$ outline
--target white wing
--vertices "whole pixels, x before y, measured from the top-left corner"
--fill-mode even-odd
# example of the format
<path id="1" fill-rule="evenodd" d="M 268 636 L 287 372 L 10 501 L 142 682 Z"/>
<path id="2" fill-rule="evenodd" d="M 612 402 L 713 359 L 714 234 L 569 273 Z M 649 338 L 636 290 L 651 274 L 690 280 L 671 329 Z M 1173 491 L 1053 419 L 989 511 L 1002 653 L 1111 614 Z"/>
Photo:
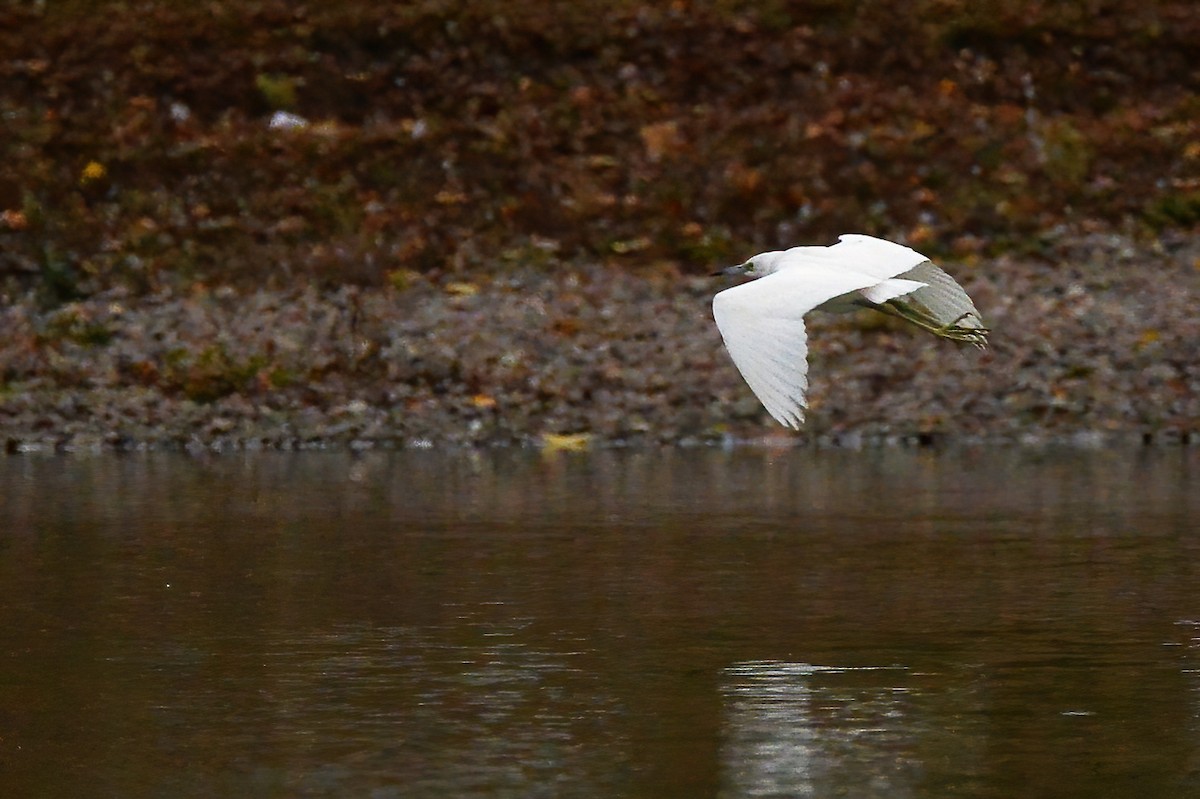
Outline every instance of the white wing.
<path id="1" fill-rule="evenodd" d="M 787 269 L 718 293 L 713 299 L 713 314 L 725 344 L 735 364 L 754 393 L 772 416 L 782 425 L 798 429 L 803 420 L 807 385 L 807 341 L 803 317 L 810 310 L 835 297 L 875 285 L 881 281 L 875 276 L 836 265 L 811 265 L 802 269 Z"/>
<path id="2" fill-rule="evenodd" d="M 795 247 L 785 251 L 779 266 L 781 270 L 797 267 L 809 267 L 849 269 L 872 276 L 881 280 L 898 276 L 929 260 L 926 256 L 897 243 L 861 234 L 847 234 L 840 236 L 837 244 L 829 246 L 807 246 Z"/>
<path id="3" fill-rule="evenodd" d="M 877 305 L 917 291 L 929 287 L 926 283 L 917 281 L 897 278 L 890 278 L 861 290 L 860 294 L 868 301 Z"/>
<path id="4" fill-rule="evenodd" d="M 838 243 L 829 247 L 799 247 L 783 252 L 779 269 L 848 268 L 880 278 L 881 282 L 856 294 L 879 306 L 890 300 L 900 300 L 895 306 L 904 311 L 904 317 L 939 336 L 968 342 L 985 349 L 988 332 L 974 303 L 957 282 L 923 255 L 900 244 L 860 234 L 841 235 Z M 856 303 L 845 301 L 857 298 L 838 298 L 825 307 L 837 311 L 851 310 Z"/>

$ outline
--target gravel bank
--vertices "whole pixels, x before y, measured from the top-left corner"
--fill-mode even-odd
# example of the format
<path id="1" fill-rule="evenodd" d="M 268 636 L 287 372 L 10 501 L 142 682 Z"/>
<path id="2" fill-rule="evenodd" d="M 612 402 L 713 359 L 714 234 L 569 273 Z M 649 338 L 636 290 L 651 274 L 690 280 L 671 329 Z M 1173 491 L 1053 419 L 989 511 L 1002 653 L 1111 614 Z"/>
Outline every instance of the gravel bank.
<path id="1" fill-rule="evenodd" d="M 1194 236 L 1147 244 L 1099 235 L 1051 242 L 1039 256 L 943 264 L 967 287 L 993 330 L 991 350 L 980 354 L 872 314 L 810 316 L 811 401 L 806 428 L 796 435 L 775 426 L 744 384 L 721 346 L 708 304 L 722 283 L 665 269 L 633 271 L 587 264 L 436 283 L 417 278 L 403 288 L 239 292 L 205 287 L 149 296 L 108 295 L 43 312 L 29 299 L 13 298 L 0 312 L 0 439 L 9 453 L 52 450 L 559 445 L 700 444 L 763 439 L 837 444 L 1128 440 L 1171 443 L 1195 442 L 1200 428 L 1200 239 Z"/>

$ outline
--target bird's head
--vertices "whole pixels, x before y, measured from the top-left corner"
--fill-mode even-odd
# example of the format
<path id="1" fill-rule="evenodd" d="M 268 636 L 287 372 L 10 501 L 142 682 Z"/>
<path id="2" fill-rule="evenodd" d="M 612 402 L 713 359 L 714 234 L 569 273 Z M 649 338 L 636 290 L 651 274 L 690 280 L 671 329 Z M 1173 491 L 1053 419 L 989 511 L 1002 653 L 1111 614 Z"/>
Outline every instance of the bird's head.
<path id="1" fill-rule="evenodd" d="M 775 251 L 758 254 L 752 257 L 745 262 L 741 264 L 724 268 L 714 273 L 713 276 L 742 276 L 755 278 L 770 274 L 777 270 L 779 257 L 784 253 L 780 251 Z"/>

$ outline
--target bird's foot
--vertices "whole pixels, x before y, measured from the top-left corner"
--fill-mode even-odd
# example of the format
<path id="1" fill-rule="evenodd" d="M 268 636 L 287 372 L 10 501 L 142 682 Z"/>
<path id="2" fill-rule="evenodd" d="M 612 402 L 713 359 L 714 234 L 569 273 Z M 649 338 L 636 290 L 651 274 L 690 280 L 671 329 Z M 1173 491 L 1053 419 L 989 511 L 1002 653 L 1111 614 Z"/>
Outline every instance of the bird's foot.
<path id="1" fill-rule="evenodd" d="M 960 342 L 969 343 L 980 349 L 986 349 L 987 337 L 991 332 L 989 328 L 978 326 L 968 326 L 958 324 L 964 319 L 969 318 L 973 314 L 965 313 L 950 323 L 941 326 L 934 332 L 941 337 Z"/>

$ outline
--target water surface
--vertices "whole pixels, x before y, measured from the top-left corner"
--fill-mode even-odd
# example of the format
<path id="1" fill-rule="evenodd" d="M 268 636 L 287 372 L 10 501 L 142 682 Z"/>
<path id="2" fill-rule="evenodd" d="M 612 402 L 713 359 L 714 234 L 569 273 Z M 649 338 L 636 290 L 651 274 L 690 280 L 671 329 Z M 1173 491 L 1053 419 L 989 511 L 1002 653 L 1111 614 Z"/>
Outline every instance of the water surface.
<path id="1" fill-rule="evenodd" d="M 1191 450 L 1061 451 L 988 449 L 955 451 L 735 451 L 266 454 L 195 458 L 178 455 L 7 458 L 0 461 L 0 780 L 10 796 L 817 797 L 1200 796 L 1200 458 Z"/>

